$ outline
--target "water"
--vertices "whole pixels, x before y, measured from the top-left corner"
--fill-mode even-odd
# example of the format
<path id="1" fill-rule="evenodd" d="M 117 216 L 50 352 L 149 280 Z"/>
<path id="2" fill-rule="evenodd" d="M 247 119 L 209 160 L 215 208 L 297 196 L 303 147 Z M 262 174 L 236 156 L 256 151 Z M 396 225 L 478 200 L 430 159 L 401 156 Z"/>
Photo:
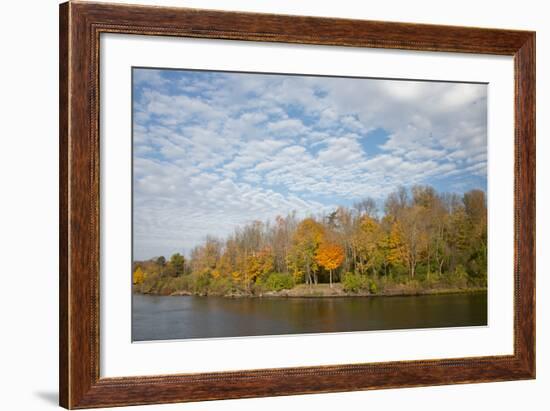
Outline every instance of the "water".
<path id="1" fill-rule="evenodd" d="M 390 297 L 262 298 L 239 298 L 180 296 L 154 296 L 137 294 L 133 296 L 133 308 L 132 329 L 134 341 L 223 337 L 315 333 L 420 328 L 446 327 L 487 325 L 487 293 L 482 293 L 462 294 Z"/>

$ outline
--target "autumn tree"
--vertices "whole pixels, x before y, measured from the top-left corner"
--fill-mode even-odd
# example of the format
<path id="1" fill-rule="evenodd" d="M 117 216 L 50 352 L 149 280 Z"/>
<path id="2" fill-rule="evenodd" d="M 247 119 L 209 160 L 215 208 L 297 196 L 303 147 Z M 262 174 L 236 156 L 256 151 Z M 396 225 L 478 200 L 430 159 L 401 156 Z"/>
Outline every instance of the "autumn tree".
<path id="1" fill-rule="evenodd" d="M 342 263 L 344 259 L 344 251 L 342 247 L 336 244 L 327 242 L 322 242 L 319 246 L 315 255 L 316 262 L 327 270 L 329 271 L 329 284 L 332 289 L 332 277 L 333 270 L 337 269 Z"/>
<path id="2" fill-rule="evenodd" d="M 409 196 L 407 190 L 401 186 L 395 191 L 389 194 L 386 199 L 384 206 L 386 215 L 395 217 L 395 218 L 399 217 L 400 213 L 409 206 Z"/>
<path id="3" fill-rule="evenodd" d="M 351 211 L 344 207 L 338 207 L 333 214 L 333 226 L 329 226 L 338 243 L 344 247 L 345 257 L 343 268 L 344 271 L 350 271 L 355 269 L 355 263 L 357 260 L 357 245 L 353 238 L 357 227 L 357 223 L 356 219 Z"/>
<path id="4" fill-rule="evenodd" d="M 140 266 L 138 266 L 134 272 L 133 275 L 133 283 L 134 285 L 138 285 L 142 284 L 145 278 L 145 275 Z"/>
<path id="5" fill-rule="evenodd" d="M 467 216 L 464 207 L 457 207 L 449 216 L 448 233 L 448 237 L 447 241 L 449 249 L 449 268 L 453 272 L 457 265 L 462 265 L 465 261 L 465 254 L 468 248 L 469 237 L 468 235 Z"/>
<path id="6" fill-rule="evenodd" d="M 193 271 L 198 272 L 209 272 L 215 269 L 222 252 L 222 241 L 213 237 L 208 236 L 205 241 L 204 245 L 196 247 L 193 249 L 191 254 L 192 266 Z"/>
<path id="7" fill-rule="evenodd" d="M 292 243 L 292 237 L 297 225 L 296 218 L 296 214 L 292 213 L 286 217 L 277 216 L 275 222 L 271 235 L 271 244 L 273 252 L 275 269 L 279 272 L 289 272 L 288 257 Z"/>
<path id="8" fill-rule="evenodd" d="M 238 248 L 235 239 L 231 237 L 227 239 L 225 246 L 216 266 L 216 268 L 220 273 L 221 276 L 228 277 L 232 276 L 232 273 L 237 270 L 238 252 Z"/>
<path id="9" fill-rule="evenodd" d="M 403 232 L 400 223 L 396 220 L 392 220 L 390 224 L 389 234 L 387 238 L 388 256 L 388 264 L 393 265 L 406 264 L 403 236 L 402 233 Z"/>
<path id="10" fill-rule="evenodd" d="M 365 274 L 370 269 L 374 269 L 376 265 L 381 259 L 380 241 L 382 240 L 382 232 L 379 224 L 377 220 L 367 214 L 365 214 L 360 218 L 357 229 L 354 235 L 354 246 L 356 250 L 356 259 L 355 263 L 358 270 L 361 274 Z"/>
<path id="11" fill-rule="evenodd" d="M 468 257 L 466 263 L 467 270 L 470 276 L 486 284 L 487 276 L 487 214 L 486 197 L 484 192 L 480 190 L 471 190 L 464 194 L 463 199 L 468 227 L 467 228 L 470 241 L 468 244 Z"/>
<path id="12" fill-rule="evenodd" d="M 318 267 L 315 257 L 318 248 L 322 240 L 324 231 L 323 226 L 312 218 L 306 218 L 298 225 L 293 238 L 293 245 L 289 255 L 289 264 L 293 269 L 296 277 L 298 273 L 303 273 L 307 284 L 318 283 L 317 271 Z"/>
<path id="13" fill-rule="evenodd" d="M 254 284 L 261 278 L 263 287 L 276 282 L 275 277 L 293 284 L 304 282 L 309 285 L 319 283 L 318 269 L 322 267 L 329 276 L 320 278 L 332 284 L 345 273 L 350 273 L 362 281 L 373 283 L 380 276 L 387 276 L 394 281 L 406 281 L 398 274 L 406 272 L 409 279 L 417 279 L 421 284 L 426 278 L 428 286 L 435 281 L 444 281 L 446 285 L 451 284 L 457 273 L 465 272 L 470 285 L 486 286 L 487 277 L 487 208 L 485 191 L 471 190 L 463 194 L 439 193 L 432 187 L 416 185 L 409 189 L 401 187 L 386 197 L 383 209 L 378 212 L 376 201 L 368 197 L 356 201 L 352 207 L 341 206 L 326 213 L 301 219 L 294 212 L 284 216 L 279 216 L 272 222 L 253 221 L 235 229 L 232 234 L 223 239 L 210 236 L 189 251 L 189 259 L 178 253 L 172 255 L 168 261 L 162 257 L 133 262 L 133 281 L 144 281 L 144 286 L 158 287 L 171 283 L 184 284 L 192 291 L 208 292 L 207 288 L 222 285 L 235 291 L 250 293 L 255 292 Z M 173 280 L 183 274 L 185 278 Z"/>
<path id="14" fill-rule="evenodd" d="M 366 215 L 367 216 L 373 218 L 376 216 L 377 209 L 376 202 L 373 198 L 368 197 L 359 201 L 354 203 L 353 207 L 360 216 Z"/>
<path id="15" fill-rule="evenodd" d="M 246 270 L 246 280 L 245 280 L 247 288 L 259 278 L 265 276 L 273 271 L 274 261 L 273 256 L 269 248 L 265 248 L 259 252 L 255 252 L 248 256 Z"/>
<path id="16" fill-rule="evenodd" d="M 424 229 L 422 217 L 422 207 L 415 205 L 402 210 L 400 214 L 399 222 L 401 246 L 399 250 L 402 256 L 402 260 L 406 263 L 410 278 L 414 278 L 416 274 L 416 269 L 420 259 L 427 245 L 428 238 Z"/>
<path id="17" fill-rule="evenodd" d="M 421 228 L 422 234 L 425 239 L 424 250 L 425 255 L 424 258 L 427 268 L 427 278 L 430 278 L 433 266 L 432 262 L 441 269 L 442 260 L 444 249 L 442 239 L 445 233 L 445 212 L 442 201 L 433 187 L 416 185 L 412 189 L 412 205 L 418 207 L 418 212 L 417 219 Z"/>
<path id="18" fill-rule="evenodd" d="M 464 194 L 463 198 L 464 208 L 467 215 L 470 223 L 474 226 L 481 228 L 483 227 L 483 222 L 487 219 L 486 199 L 485 192 L 478 190 L 470 190 Z"/>
<path id="19" fill-rule="evenodd" d="M 380 264 L 382 268 L 384 276 L 388 276 L 390 272 L 390 267 L 392 263 L 391 258 L 392 251 L 390 235 L 391 233 L 392 219 L 385 215 L 380 222 L 380 237 L 378 242 L 378 246 L 380 258 Z"/>

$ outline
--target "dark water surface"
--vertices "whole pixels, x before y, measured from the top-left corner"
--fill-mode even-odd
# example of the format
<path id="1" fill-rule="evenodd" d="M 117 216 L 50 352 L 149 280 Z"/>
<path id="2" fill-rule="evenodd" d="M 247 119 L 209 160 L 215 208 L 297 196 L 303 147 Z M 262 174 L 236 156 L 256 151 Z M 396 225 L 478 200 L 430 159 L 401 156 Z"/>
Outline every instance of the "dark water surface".
<path id="1" fill-rule="evenodd" d="M 155 296 L 135 294 L 133 300 L 132 333 L 134 341 L 197 338 L 247 336 L 357 331 L 487 325 L 487 293 L 482 293 L 458 294 L 394 297 L 335 297 L 313 298 L 239 298 L 180 296 Z"/>

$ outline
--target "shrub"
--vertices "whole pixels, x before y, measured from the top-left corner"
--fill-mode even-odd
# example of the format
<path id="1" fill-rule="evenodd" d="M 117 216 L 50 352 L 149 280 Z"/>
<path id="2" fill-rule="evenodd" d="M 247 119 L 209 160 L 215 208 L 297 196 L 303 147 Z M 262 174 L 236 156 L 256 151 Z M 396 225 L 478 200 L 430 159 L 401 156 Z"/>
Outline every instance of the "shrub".
<path id="1" fill-rule="evenodd" d="M 195 275 L 194 278 L 193 290 L 195 293 L 202 294 L 204 295 L 208 293 L 208 289 L 210 284 L 211 279 L 211 275 L 210 271 L 206 270 L 202 272 Z"/>
<path id="2" fill-rule="evenodd" d="M 291 274 L 277 273 L 271 273 L 265 280 L 264 285 L 266 289 L 273 291 L 280 291 L 284 289 L 291 289 L 294 285 L 294 280 Z"/>
<path id="3" fill-rule="evenodd" d="M 369 288 L 369 282 L 367 278 L 358 274 L 348 272 L 343 275 L 342 280 L 342 286 L 344 291 L 348 292 L 357 293 L 361 291 L 365 290 Z"/>
<path id="4" fill-rule="evenodd" d="M 208 289 L 210 294 L 221 295 L 225 295 L 229 293 L 232 289 L 232 283 L 230 279 L 226 277 L 218 277 L 218 278 L 210 280 Z"/>
<path id="5" fill-rule="evenodd" d="M 140 286 L 140 292 L 143 293 L 154 293 L 158 292 L 158 284 L 160 277 L 158 274 L 153 274 L 146 276 L 146 277 L 143 282 Z"/>
<path id="6" fill-rule="evenodd" d="M 189 275 L 183 275 L 170 279 L 170 283 L 175 290 L 176 291 L 189 291 L 192 289 L 191 278 Z"/>
<path id="7" fill-rule="evenodd" d="M 467 287 L 468 279 L 468 275 L 465 269 L 462 265 L 460 265 L 460 264 L 456 266 L 455 271 L 451 274 L 449 278 L 449 282 L 452 286 L 456 287 L 463 288 Z"/>
<path id="8" fill-rule="evenodd" d="M 428 277 L 424 278 L 421 283 L 424 288 L 433 288 L 437 286 L 439 282 L 439 279 L 434 277 L 437 275 L 433 273 Z"/>
<path id="9" fill-rule="evenodd" d="M 378 287 L 376 283 L 376 282 L 371 280 L 369 286 L 369 292 L 372 294 L 377 294 L 378 292 Z"/>

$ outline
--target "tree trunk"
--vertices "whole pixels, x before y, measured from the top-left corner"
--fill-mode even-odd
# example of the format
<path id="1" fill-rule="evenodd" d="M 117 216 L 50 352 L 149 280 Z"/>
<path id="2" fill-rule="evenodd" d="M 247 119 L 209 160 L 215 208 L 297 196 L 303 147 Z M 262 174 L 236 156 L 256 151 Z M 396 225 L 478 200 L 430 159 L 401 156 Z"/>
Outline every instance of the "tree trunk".
<path id="1" fill-rule="evenodd" d="M 428 246 L 428 253 L 427 257 L 428 261 L 427 278 L 428 280 L 430 279 L 431 263 L 431 254 L 429 244 Z"/>
<path id="2" fill-rule="evenodd" d="M 329 278 L 330 288 L 332 288 L 332 270 L 333 269 L 329 270 Z"/>

